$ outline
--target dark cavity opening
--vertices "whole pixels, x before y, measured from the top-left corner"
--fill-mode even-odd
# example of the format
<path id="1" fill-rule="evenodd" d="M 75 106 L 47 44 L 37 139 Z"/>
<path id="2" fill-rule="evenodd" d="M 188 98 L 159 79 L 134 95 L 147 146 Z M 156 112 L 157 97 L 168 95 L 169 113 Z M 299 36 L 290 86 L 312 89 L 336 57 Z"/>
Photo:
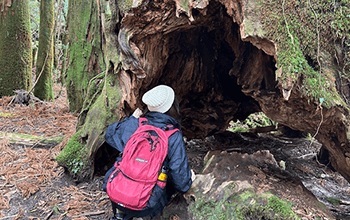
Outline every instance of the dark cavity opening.
<path id="1" fill-rule="evenodd" d="M 231 120 L 236 119 L 244 119 L 252 113 L 261 111 L 257 101 L 242 92 L 242 85 L 239 84 L 238 80 L 242 72 L 253 73 L 249 61 L 253 59 L 254 55 L 262 52 L 248 42 L 242 42 L 239 27 L 226 12 L 225 7 L 217 2 L 210 2 L 205 16 L 195 9 L 193 15 L 195 20 L 191 25 L 170 33 L 166 36 L 168 40 L 169 55 L 162 70 L 162 75 L 158 83 L 162 83 L 170 85 L 173 87 L 180 100 L 180 108 L 183 120 L 181 122 L 185 136 L 189 138 L 201 138 L 225 131 Z M 264 80 L 256 81 L 256 87 L 267 86 Z"/>

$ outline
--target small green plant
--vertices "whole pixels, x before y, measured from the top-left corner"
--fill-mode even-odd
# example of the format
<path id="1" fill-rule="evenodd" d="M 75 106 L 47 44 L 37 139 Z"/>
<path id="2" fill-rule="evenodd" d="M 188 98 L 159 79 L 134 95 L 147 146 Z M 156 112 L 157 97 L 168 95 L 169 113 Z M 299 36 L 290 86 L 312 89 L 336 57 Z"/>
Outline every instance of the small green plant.
<path id="1" fill-rule="evenodd" d="M 263 127 L 272 125 L 276 125 L 276 122 L 275 122 L 269 118 L 262 112 L 258 112 L 250 115 L 242 122 L 238 120 L 239 121 L 235 122 L 231 121 L 230 124 L 229 128 L 227 129 L 228 131 L 237 132 L 247 132 L 249 129 L 259 127 Z"/>
<path id="2" fill-rule="evenodd" d="M 53 210 L 55 214 L 60 214 L 59 211 L 59 207 L 56 205 L 54 205 Z"/>
<path id="3" fill-rule="evenodd" d="M 74 174 L 78 174 L 79 170 L 80 172 L 84 166 L 84 163 L 82 161 L 78 161 L 75 159 L 72 160 L 74 161 L 70 161 L 68 162 L 68 166 L 69 166 L 72 173 Z"/>
<path id="4" fill-rule="evenodd" d="M 307 140 L 312 141 L 313 139 L 312 135 L 309 133 L 308 133 L 306 137 Z"/>
<path id="5" fill-rule="evenodd" d="M 284 170 L 286 169 L 286 166 L 285 161 L 281 160 L 279 163 L 280 167 Z"/>
<path id="6" fill-rule="evenodd" d="M 332 197 L 328 197 L 330 198 L 326 198 L 326 200 L 334 205 L 340 205 L 340 200 L 338 198 Z"/>
<path id="7" fill-rule="evenodd" d="M 84 149 L 84 147 L 80 142 L 80 132 L 76 132 L 70 139 L 65 147 L 55 159 L 61 165 L 67 167 L 70 173 L 74 175 L 78 174 L 84 169 L 86 165 L 85 165 L 84 161 L 86 161 L 87 154 Z"/>
<path id="8" fill-rule="evenodd" d="M 242 132 L 246 132 L 250 129 L 249 128 L 239 127 L 231 127 L 227 129 L 230 130 L 228 131 L 242 133 Z"/>

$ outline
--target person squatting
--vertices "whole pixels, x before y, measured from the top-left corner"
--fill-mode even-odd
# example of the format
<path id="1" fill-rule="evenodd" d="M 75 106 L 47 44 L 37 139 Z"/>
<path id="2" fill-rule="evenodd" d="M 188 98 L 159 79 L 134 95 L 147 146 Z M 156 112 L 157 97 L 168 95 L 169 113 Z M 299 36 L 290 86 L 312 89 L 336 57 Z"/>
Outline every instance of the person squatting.
<path id="1" fill-rule="evenodd" d="M 174 91 L 171 87 L 164 85 L 159 85 L 148 91 L 142 96 L 142 100 L 147 106 L 148 111 L 139 118 L 137 112 L 119 122 L 114 123 L 108 126 L 105 136 L 106 142 L 121 153 L 116 159 L 115 165 L 107 171 L 103 181 L 103 190 L 107 192 L 112 202 L 113 214 L 112 219 L 120 219 L 127 220 L 136 217 L 142 217 L 149 216 L 152 218 L 158 214 L 163 212 L 164 207 L 169 203 L 171 196 L 177 193 L 184 193 L 188 191 L 192 184 L 191 178 L 192 174 L 189 167 L 187 155 L 179 121 L 180 115 L 179 108 L 179 104 Z M 164 147 L 161 145 L 168 145 Z"/>

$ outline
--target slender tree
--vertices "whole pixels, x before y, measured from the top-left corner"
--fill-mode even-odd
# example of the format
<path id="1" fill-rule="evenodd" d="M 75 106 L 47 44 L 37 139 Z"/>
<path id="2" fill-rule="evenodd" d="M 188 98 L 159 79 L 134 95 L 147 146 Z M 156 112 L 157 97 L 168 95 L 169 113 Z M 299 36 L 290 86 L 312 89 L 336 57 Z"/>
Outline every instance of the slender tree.
<path id="1" fill-rule="evenodd" d="M 53 99 L 53 84 L 52 71 L 54 58 L 53 53 L 53 40 L 54 18 L 54 0 L 41 0 L 40 5 L 40 22 L 39 41 L 37 61 L 36 75 L 37 79 L 37 83 L 35 86 L 34 95 L 41 99 L 45 100 L 49 100 Z"/>
<path id="2" fill-rule="evenodd" d="M 28 90 L 31 86 L 32 70 L 32 61 L 31 38 L 29 4 L 29 0 L 14 1 L 6 0 L 0 0 L 0 75 L 0 95 L 13 95 L 13 90 L 20 89 Z"/>

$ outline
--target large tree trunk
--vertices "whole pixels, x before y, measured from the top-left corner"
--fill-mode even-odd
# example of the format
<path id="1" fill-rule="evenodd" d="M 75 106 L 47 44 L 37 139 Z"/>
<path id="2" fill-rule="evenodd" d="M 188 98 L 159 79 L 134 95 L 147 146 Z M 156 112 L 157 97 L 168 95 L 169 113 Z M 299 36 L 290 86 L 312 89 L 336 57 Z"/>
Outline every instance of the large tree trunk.
<path id="1" fill-rule="evenodd" d="M 41 0 L 40 5 L 40 24 L 39 41 L 37 61 L 36 75 L 37 79 L 37 83 L 35 86 L 34 95 L 39 98 L 43 100 L 50 100 L 54 98 L 53 91 L 53 76 L 52 71 L 54 59 L 53 37 L 54 29 L 54 0 Z"/>
<path id="2" fill-rule="evenodd" d="M 69 171 L 80 180 L 91 177 L 94 171 L 94 158 L 99 147 L 103 144 L 105 129 L 107 125 L 118 120 L 119 114 L 116 110 L 120 104 L 121 96 L 122 96 L 118 77 L 114 73 L 121 68 L 118 59 L 117 46 L 117 42 L 111 38 L 113 32 L 118 19 L 107 10 L 105 10 L 106 5 L 106 1 L 98 1 L 90 0 L 89 3 L 76 0 L 70 0 L 68 14 L 68 35 L 67 41 L 70 46 L 68 51 L 67 70 L 65 77 L 65 81 L 71 110 L 80 112 L 78 121 L 77 132 L 69 141 L 61 153 L 56 159 L 62 165 L 68 168 Z M 104 22 L 113 18 L 113 22 Z"/>
<path id="3" fill-rule="evenodd" d="M 31 38 L 29 4 L 29 0 L 22 0 L 20 1 L 16 0 L 12 1 L 8 0 L 0 0 L 0 75 L 0 96 L 3 95 L 9 96 L 14 94 L 14 90 L 22 89 L 29 90 L 32 84 L 32 61 Z"/>
<path id="4" fill-rule="evenodd" d="M 82 126 L 94 125 L 95 121 L 85 120 L 90 115 L 97 115 L 95 105 L 108 106 L 108 113 L 113 112 L 113 107 L 107 103 L 116 99 L 121 105 L 114 105 L 121 118 L 129 115 L 137 108 L 146 109 L 141 101 L 142 93 L 159 84 L 166 84 L 173 87 L 179 99 L 182 116 L 181 123 L 184 135 L 188 138 L 204 137 L 225 131 L 231 120 L 244 119 L 251 113 L 262 111 L 273 120 L 296 130 L 304 131 L 313 135 L 330 151 L 332 164 L 346 179 L 350 181 L 350 146 L 346 136 L 348 129 L 348 106 L 340 97 L 335 88 L 334 77 L 336 70 L 332 66 L 338 64 L 331 62 L 320 63 L 319 56 L 307 51 L 300 51 L 303 44 L 298 41 L 298 36 L 293 36 L 290 30 L 291 26 L 286 23 L 285 10 L 294 11 L 294 2 L 283 3 L 272 1 L 265 1 L 266 7 L 261 7 L 261 2 L 257 1 L 239 0 L 235 1 L 222 0 L 218 1 L 171 1 L 146 3 L 134 1 L 131 6 L 124 1 L 111 1 L 112 5 L 111 10 L 117 23 L 112 31 L 108 32 L 106 43 L 117 43 L 118 51 L 108 58 L 112 70 L 116 72 L 109 80 L 119 83 L 122 89 L 122 96 L 118 93 L 105 93 L 86 107 L 79 120 Z M 112 114 L 106 114 L 104 124 L 87 135 L 94 138 L 84 146 L 89 155 L 88 160 L 93 171 L 94 154 L 103 142 L 104 129 L 113 121 Z M 333 54 L 333 46 L 325 46 L 322 54 Z M 105 80 L 106 86 L 115 84 Z M 331 79 L 326 86 L 324 79 Z M 317 48 L 317 43 L 310 46 Z M 309 34 L 315 37 L 315 32 Z M 305 40 L 304 44 L 311 43 Z"/>
<path id="5" fill-rule="evenodd" d="M 67 71 L 65 74 L 65 80 L 67 89 L 67 93 L 70 105 L 70 110 L 74 112 L 80 112 L 82 109 L 87 96 L 87 88 L 93 83 L 91 79 L 100 74 L 104 74 L 105 68 L 105 62 L 103 58 L 102 47 L 102 42 L 100 13 L 99 9 L 100 5 L 98 5 L 100 1 L 88 0 L 89 1 L 70 0 L 69 5 L 67 19 L 67 24 L 68 34 L 67 39 L 69 46 L 67 57 Z"/>

